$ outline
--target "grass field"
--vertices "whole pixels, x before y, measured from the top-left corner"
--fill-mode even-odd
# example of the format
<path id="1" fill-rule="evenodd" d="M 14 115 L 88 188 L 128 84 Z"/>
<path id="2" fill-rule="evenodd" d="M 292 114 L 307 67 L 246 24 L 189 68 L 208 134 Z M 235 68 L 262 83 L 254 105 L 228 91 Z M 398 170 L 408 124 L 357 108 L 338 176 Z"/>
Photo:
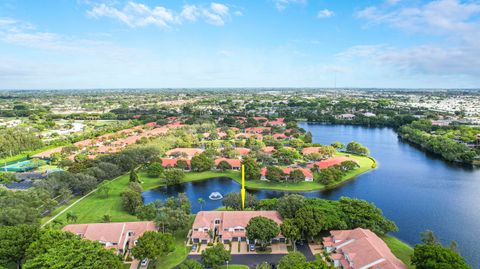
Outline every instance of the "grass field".
<path id="1" fill-rule="evenodd" d="M 74 213 L 78 217 L 76 223 L 93 223 L 102 222 L 102 217 L 105 215 L 110 215 L 112 222 L 133 221 L 137 220 L 136 216 L 131 215 L 123 210 L 121 202 L 121 193 L 128 188 L 129 180 L 129 175 L 125 174 L 107 183 L 110 188 L 108 196 L 95 192 L 76 204 L 57 218 L 57 219 L 67 224 L 66 217 L 67 212 Z M 195 173 L 187 173 L 183 181 L 184 182 L 203 180 L 216 177 L 229 177 L 233 178 L 240 177 L 239 172 L 233 171 L 220 172 L 210 171 L 205 172 Z M 164 182 L 158 178 L 148 178 L 144 172 L 139 173 L 139 178 L 143 183 L 141 184 L 144 190 L 153 189 L 164 185 Z M 73 203 L 73 200 L 67 204 L 55 210 L 52 216 L 60 212 L 69 205 Z M 51 216 L 42 219 L 42 224 L 49 220 Z"/>
<path id="2" fill-rule="evenodd" d="M 413 254 L 413 248 L 407 244 L 403 242 L 397 238 L 393 236 L 383 236 L 385 237 L 381 237 L 391 250 L 394 255 L 402 261 L 409 267 L 407 268 L 413 269 L 416 267 L 411 264 L 411 257 Z"/>

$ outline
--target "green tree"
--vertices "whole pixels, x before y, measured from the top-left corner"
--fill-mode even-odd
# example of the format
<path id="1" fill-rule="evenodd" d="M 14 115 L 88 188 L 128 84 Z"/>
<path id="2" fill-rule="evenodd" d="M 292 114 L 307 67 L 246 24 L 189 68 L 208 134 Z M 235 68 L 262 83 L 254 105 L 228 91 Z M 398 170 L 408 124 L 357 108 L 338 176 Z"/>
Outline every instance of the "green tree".
<path id="1" fill-rule="evenodd" d="M 73 223 L 77 221 L 78 217 L 76 214 L 76 212 L 75 214 L 72 210 L 72 212 L 67 212 L 66 216 L 67 222 L 71 222 Z"/>
<path id="2" fill-rule="evenodd" d="M 277 205 L 277 209 L 283 218 L 295 218 L 295 213 L 300 209 L 304 207 L 306 199 L 304 196 L 296 194 L 291 194 L 283 196 L 279 199 Z"/>
<path id="3" fill-rule="evenodd" d="M 290 182 L 291 181 L 295 183 L 301 182 L 305 180 L 305 176 L 303 172 L 301 170 L 297 169 L 290 171 L 288 178 Z"/>
<path id="4" fill-rule="evenodd" d="M 226 208 L 230 208 L 236 210 L 242 210 L 242 205 L 241 194 L 237 192 L 233 192 L 225 195 L 222 201 L 222 205 L 226 207 Z M 247 192 L 246 194 L 245 201 L 245 208 L 254 208 L 258 205 L 258 201 L 254 195 Z"/>
<path id="5" fill-rule="evenodd" d="M 204 266 L 199 262 L 195 260 L 191 259 L 186 259 L 179 267 L 179 269 L 204 269 Z"/>
<path id="6" fill-rule="evenodd" d="M 165 181 L 167 185 L 173 185 L 181 183 L 185 176 L 185 174 L 182 170 L 174 168 L 175 169 L 169 169 L 164 172 Z"/>
<path id="7" fill-rule="evenodd" d="M 382 211 L 374 205 L 366 201 L 357 199 L 353 199 L 345 197 L 341 197 L 339 201 L 339 208 L 345 216 L 346 223 L 351 230 L 358 227 L 369 229 L 378 234 L 385 234 L 389 232 L 393 232 L 398 230 L 398 227 L 392 221 L 385 218 Z"/>
<path id="8" fill-rule="evenodd" d="M 0 226 L 0 264 L 15 263 L 17 266 L 17 268 L 21 268 L 26 255 L 27 250 L 30 244 L 36 240 L 39 235 L 39 231 L 38 226 L 34 225 L 18 225 L 16 226 Z"/>
<path id="9" fill-rule="evenodd" d="M 306 258 L 302 253 L 298 252 L 291 252 L 280 259 L 278 266 L 279 269 L 295 269 L 300 265 L 306 263 Z"/>
<path id="10" fill-rule="evenodd" d="M 202 211 L 202 208 L 205 203 L 205 200 L 202 198 L 198 198 L 198 200 L 197 201 L 200 206 L 200 211 Z"/>
<path id="11" fill-rule="evenodd" d="M 168 233 L 162 233 L 151 231 L 147 231 L 139 238 L 136 245 L 132 248 L 132 252 L 133 256 L 141 260 L 147 258 L 153 260 L 155 260 L 157 256 L 165 255 L 171 252 L 175 249 L 175 240 L 172 234 Z"/>
<path id="12" fill-rule="evenodd" d="M 347 145 L 346 150 L 349 152 L 354 153 L 359 155 L 368 156 L 370 153 L 369 149 L 358 142 L 354 141 L 352 141 Z"/>
<path id="13" fill-rule="evenodd" d="M 147 174 L 149 177 L 156 178 L 160 177 L 164 171 L 164 168 L 161 163 L 157 162 L 154 162 L 150 164 L 147 169 Z"/>
<path id="14" fill-rule="evenodd" d="M 102 222 L 107 223 L 111 222 L 111 216 L 107 214 L 105 214 L 104 216 L 103 214 L 102 221 Z"/>
<path id="15" fill-rule="evenodd" d="M 227 161 L 223 160 L 217 165 L 217 169 L 220 169 L 218 170 L 224 171 L 232 169 L 232 167 Z"/>
<path id="16" fill-rule="evenodd" d="M 142 205 L 143 205 L 141 194 L 135 191 L 131 190 L 127 190 L 127 191 L 121 193 L 122 201 L 122 205 L 124 210 L 133 215 L 135 214 L 138 207 Z"/>
<path id="17" fill-rule="evenodd" d="M 255 158 L 251 157 L 245 157 L 242 162 L 243 166 L 244 164 L 245 174 L 245 180 L 259 180 L 261 176 L 260 172 L 262 170 L 261 169 L 260 165 L 257 163 Z"/>
<path id="18" fill-rule="evenodd" d="M 104 248 L 100 243 L 81 239 L 77 236 L 75 239 L 53 240 L 47 245 L 40 242 L 40 244 L 46 247 L 45 251 L 36 253 L 37 255 L 29 256 L 24 265 L 25 269 L 53 268 L 72 269 L 82 268 L 83 269 L 120 269 L 124 267 L 119 257 L 113 251 L 104 249 Z"/>
<path id="19" fill-rule="evenodd" d="M 292 242 L 292 245 L 294 249 L 295 252 L 296 250 L 296 241 L 301 239 L 301 234 L 300 230 L 297 226 L 297 225 L 293 219 L 284 219 L 283 223 L 280 225 L 281 233 Z"/>
<path id="20" fill-rule="evenodd" d="M 202 252 L 201 256 L 202 262 L 207 268 L 218 268 L 223 265 L 226 261 L 230 261 L 231 259 L 231 255 L 229 251 L 225 250 L 224 246 L 221 242 L 212 247 L 208 248 Z"/>
<path id="21" fill-rule="evenodd" d="M 211 170 L 214 166 L 214 162 L 213 158 L 210 157 L 203 153 L 201 154 L 200 154 L 193 156 L 191 160 L 191 164 L 192 170 L 199 172 L 207 171 Z"/>
<path id="22" fill-rule="evenodd" d="M 268 180 L 277 182 L 282 181 L 284 180 L 286 176 L 282 169 L 276 166 L 268 166 L 267 169 L 265 176 Z"/>
<path id="23" fill-rule="evenodd" d="M 466 262 L 462 256 L 448 248 L 442 246 L 437 244 L 432 245 L 422 244 L 417 244 L 414 249 L 414 253 L 412 257 L 412 264 L 416 266 L 417 269 L 469 269 L 471 268 Z"/>
<path id="24" fill-rule="evenodd" d="M 340 150 L 346 147 L 345 146 L 343 143 L 342 143 L 338 141 L 335 142 L 330 145 L 336 149 L 336 150 Z"/>
<path id="25" fill-rule="evenodd" d="M 254 240 L 259 242 L 263 251 L 271 240 L 277 236 L 280 232 L 280 228 L 276 222 L 270 219 L 265 217 L 259 216 L 260 217 L 255 217 L 251 219 L 246 227 L 246 234 L 249 240 Z"/>
<path id="26" fill-rule="evenodd" d="M 110 186 L 107 185 L 107 184 L 103 184 L 98 188 L 98 192 L 106 198 L 108 198 L 110 190 Z"/>
<path id="27" fill-rule="evenodd" d="M 305 237 L 313 237 L 318 235 L 321 231 L 325 230 L 324 224 L 325 216 L 320 208 L 313 206 L 307 205 L 309 206 L 305 206 L 296 212 L 295 217 L 295 222 L 297 226 L 301 232 Z"/>
<path id="28" fill-rule="evenodd" d="M 129 181 L 132 182 L 139 182 L 139 178 L 137 173 L 136 172 L 134 168 L 133 167 L 130 171 L 129 177 Z"/>

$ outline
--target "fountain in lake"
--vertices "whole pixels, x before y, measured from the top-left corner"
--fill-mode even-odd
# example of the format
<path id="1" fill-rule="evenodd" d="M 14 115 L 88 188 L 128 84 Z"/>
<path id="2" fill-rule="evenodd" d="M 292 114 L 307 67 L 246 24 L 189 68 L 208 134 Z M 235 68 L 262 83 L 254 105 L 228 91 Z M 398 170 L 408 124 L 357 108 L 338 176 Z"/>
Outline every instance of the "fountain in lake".
<path id="1" fill-rule="evenodd" d="M 223 199 L 223 196 L 218 192 L 213 192 L 209 195 L 209 199 L 212 200 L 218 200 Z"/>

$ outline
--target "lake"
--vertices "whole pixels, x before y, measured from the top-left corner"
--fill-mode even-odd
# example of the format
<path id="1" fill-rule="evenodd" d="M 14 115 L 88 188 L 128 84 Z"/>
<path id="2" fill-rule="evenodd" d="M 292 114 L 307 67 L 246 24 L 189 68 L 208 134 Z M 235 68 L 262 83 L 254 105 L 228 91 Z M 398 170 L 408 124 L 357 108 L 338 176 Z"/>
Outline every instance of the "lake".
<path id="1" fill-rule="evenodd" d="M 457 241 L 461 253 L 474 268 L 480 268 L 480 246 L 478 242 L 480 230 L 480 170 L 448 163 L 435 156 L 424 152 L 411 145 L 400 140 L 391 128 L 371 128 L 356 126 L 330 125 L 303 123 L 299 126 L 312 132 L 314 142 L 325 144 L 339 141 L 345 144 L 353 140 L 358 141 L 369 148 L 373 157 L 378 161 L 377 169 L 362 175 L 333 190 L 302 193 L 308 197 L 318 197 L 328 199 L 337 199 L 342 196 L 364 199 L 373 203 L 383 210 L 384 214 L 398 225 L 400 231 L 394 234 L 409 244 L 413 245 L 419 242 L 420 232 L 432 229 L 443 243 L 447 244 L 452 240 Z M 159 199 L 163 200 L 180 192 L 186 192 L 192 203 L 192 211 L 197 212 L 201 207 L 196 201 L 200 197 L 206 200 L 203 210 L 210 210 L 221 206 L 221 201 L 212 201 L 207 198 L 211 192 L 217 191 L 223 194 L 240 190 L 240 186 L 234 181 L 224 178 L 217 178 L 206 181 L 194 182 L 147 191 L 142 194 L 146 203 Z M 255 194 L 259 199 L 284 196 L 282 191 L 248 191 Z"/>

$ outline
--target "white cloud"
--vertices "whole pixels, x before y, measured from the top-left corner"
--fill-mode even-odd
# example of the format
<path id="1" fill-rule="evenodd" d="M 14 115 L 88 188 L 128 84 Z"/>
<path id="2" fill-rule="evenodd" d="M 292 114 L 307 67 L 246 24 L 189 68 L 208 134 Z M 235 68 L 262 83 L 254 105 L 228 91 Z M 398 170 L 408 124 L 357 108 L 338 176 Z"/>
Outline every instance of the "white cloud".
<path id="1" fill-rule="evenodd" d="M 332 11 L 328 9 L 322 9 L 324 10 L 320 10 L 317 15 L 317 18 L 329 18 L 335 15 L 336 14 Z"/>
<path id="2" fill-rule="evenodd" d="M 210 6 L 212 11 L 217 14 L 223 16 L 228 16 L 229 14 L 229 9 L 226 5 L 218 3 L 211 3 L 211 5 Z"/>
<path id="3" fill-rule="evenodd" d="M 281 11 L 285 9 L 285 8 L 291 4 L 307 4 L 307 0 L 272 0 L 272 1 L 275 5 L 276 8 Z"/>
<path id="4" fill-rule="evenodd" d="M 234 14 L 236 16 L 243 16 L 244 15 L 242 11 L 235 11 Z"/>
<path id="5" fill-rule="evenodd" d="M 202 19 L 208 23 L 219 26 L 224 25 L 230 16 L 230 8 L 226 5 L 220 3 L 212 2 L 208 7 L 200 5 L 184 5 L 182 9 L 178 12 L 166 8 L 161 6 L 150 7 L 144 4 L 131 1 L 126 4 L 123 8 L 118 8 L 112 5 L 103 4 L 97 5 L 87 12 L 90 17 L 97 18 L 105 17 L 117 20 L 132 28 L 153 25 L 164 29 L 168 29 L 175 25 L 178 25 L 185 21 L 193 22 Z"/>
<path id="6" fill-rule="evenodd" d="M 474 68 L 480 65 L 480 7 L 480 2 L 463 2 L 459 0 L 436 0 L 425 4 L 416 5 L 411 2 L 395 6 L 370 6 L 358 12 L 357 17 L 368 21 L 370 26 L 385 25 L 402 30 L 411 35 L 420 34 L 424 36 L 433 35 L 437 37 L 429 43 L 404 48 L 389 45 L 371 46 L 356 46 L 346 51 L 342 56 L 363 57 L 367 59 L 371 59 L 378 64 L 388 65 L 404 72 L 440 75 L 448 75 L 453 74 L 475 76 L 480 75 L 480 68 Z"/>

